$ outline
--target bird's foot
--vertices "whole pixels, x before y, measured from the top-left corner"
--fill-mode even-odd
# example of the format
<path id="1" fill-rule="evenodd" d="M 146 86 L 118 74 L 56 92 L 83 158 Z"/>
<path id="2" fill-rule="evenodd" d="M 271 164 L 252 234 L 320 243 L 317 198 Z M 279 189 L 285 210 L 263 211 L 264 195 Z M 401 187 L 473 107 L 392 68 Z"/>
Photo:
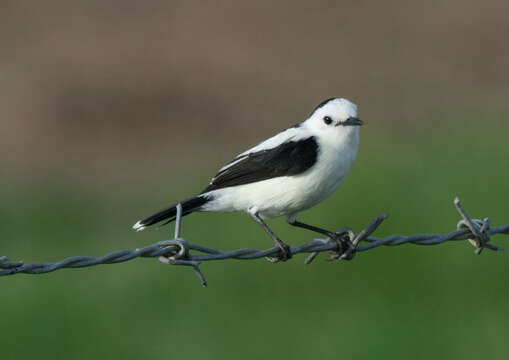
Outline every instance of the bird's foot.
<path id="1" fill-rule="evenodd" d="M 281 253 L 276 256 L 266 257 L 267 260 L 272 263 L 276 263 L 282 261 L 284 262 L 292 258 L 292 255 L 290 247 L 286 244 L 284 243 L 281 243 L 276 245 L 280 248 L 280 252 Z"/>
<path id="2" fill-rule="evenodd" d="M 331 233 L 330 232 L 329 237 L 330 241 L 337 244 L 337 250 L 330 250 L 331 255 L 330 260 L 335 260 L 340 259 L 347 260 L 351 260 L 354 258 L 356 251 L 356 247 L 352 242 L 355 237 L 355 234 L 351 228 L 345 228 L 337 232 Z"/>

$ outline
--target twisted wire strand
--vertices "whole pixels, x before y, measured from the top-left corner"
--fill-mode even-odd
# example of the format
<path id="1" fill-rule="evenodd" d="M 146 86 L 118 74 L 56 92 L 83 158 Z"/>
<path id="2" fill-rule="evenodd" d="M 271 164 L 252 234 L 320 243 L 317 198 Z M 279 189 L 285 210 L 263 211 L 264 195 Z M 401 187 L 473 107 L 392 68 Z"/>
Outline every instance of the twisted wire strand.
<path id="1" fill-rule="evenodd" d="M 261 258 L 279 259 L 280 249 L 275 247 L 264 250 L 253 249 L 249 248 L 226 251 L 210 248 L 188 242 L 180 236 L 182 216 L 182 209 L 179 205 L 174 239 L 161 241 L 139 249 L 118 251 L 110 253 L 101 257 L 77 256 L 70 257 L 55 263 L 39 262 L 28 264 L 21 262 L 9 262 L 6 256 L 0 257 L 0 276 L 20 274 L 42 274 L 65 268 L 75 268 L 88 267 L 103 264 L 114 264 L 129 261 L 140 257 L 145 258 L 158 258 L 161 262 L 171 265 L 180 265 L 192 267 L 204 287 L 207 283 L 199 268 L 199 264 L 204 261 L 222 260 L 227 259 L 250 260 Z M 419 245 L 435 245 L 450 241 L 460 241 L 467 240 L 476 248 L 475 253 L 479 255 L 484 248 L 496 251 L 502 249 L 489 243 L 490 236 L 497 234 L 509 235 L 509 224 L 490 228 L 490 221 L 487 217 L 483 220 L 471 219 L 456 197 L 454 203 L 462 218 L 457 225 L 457 229 L 446 234 L 422 234 L 407 236 L 395 234 L 383 238 L 379 238 L 370 236 L 387 217 L 384 213 L 373 219 L 369 225 L 356 235 L 351 229 L 345 228 L 337 232 L 338 237 L 333 239 L 316 238 L 299 246 L 290 247 L 291 254 L 306 253 L 310 254 L 305 261 L 308 265 L 315 258 L 318 253 L 327 251 L 332 254 L 331 259 L 351 260 L 357 252 L 367 251 L 380 246 L 396 246 L 408 243 Z M 196 252 L 191 255 L 190 251 Z"/>

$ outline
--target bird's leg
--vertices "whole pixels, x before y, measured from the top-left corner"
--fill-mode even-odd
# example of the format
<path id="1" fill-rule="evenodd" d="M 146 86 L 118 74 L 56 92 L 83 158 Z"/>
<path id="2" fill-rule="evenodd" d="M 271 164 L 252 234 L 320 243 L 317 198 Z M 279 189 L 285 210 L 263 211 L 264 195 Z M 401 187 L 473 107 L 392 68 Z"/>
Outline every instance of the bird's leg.
<path id="1" fill-rule="evenodd" d="M 333 232 L 314 226 L 299 222 L 295 220 L 292 223 L 289 219 L 287 222 L 291 225 L 293 226 L 302 228 L 315 232 L 331 237 L 337 235 Z"/>
<path id="2" fill-rule="evenodd" d="M 348 229 L 343 229 L 337 232 L 334 232 L 300 222 L 296 220 L 296 217 L 287 217 L 287 221 L 290 225 L 306 229 L 315 232 L 322 234 L 327 236 L 334 241 L 337 242 L 340 247 L 340 251 L 343 252 L 352 247 L 353 247 L 352 242 L 351 244 L 352 239 L 344 235 L 349 233 Z"/>
<path id="3" fill-rule="evenodd" d="M 327 230 L 311 225 L 306 224 L 298 221 L 296 220 L 297 216 L 295 215 L 291 215 L 293 216 L 287 216 L 286 219 L 287 223 L 293 226 L 302 228 L 315 232 L 325 235 L 332 238 L 338 235 L 334 232 Z"/>
<path id="4" fill-rule="evenodd" d="M 260 224 L 267 234 L 272 238 L 274 242 L 281 250 L 282 256 L 277 258 L 276 261 L 285 261 L 289 260 L 292 256 L 289 246 L 279 239 L 265 223 L 259 216 L 258 212 L 250 212 L 249 213 L 254 220 L 259 224 Z M 274 260 L 268 259 L 272 262 Z"/>

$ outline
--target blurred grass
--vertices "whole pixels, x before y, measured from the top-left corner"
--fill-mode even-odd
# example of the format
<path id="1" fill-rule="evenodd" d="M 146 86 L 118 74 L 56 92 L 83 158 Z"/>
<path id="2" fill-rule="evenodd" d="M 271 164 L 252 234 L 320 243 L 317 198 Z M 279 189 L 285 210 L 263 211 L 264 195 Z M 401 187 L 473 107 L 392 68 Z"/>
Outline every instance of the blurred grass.
<path id="1" fill-rule="evenodd" d="M 468 244 L 449 243 L 434 247 L 403 246 L 395 248 L 381 248 L 359 255 L 353 262 L 324 262 L 322 255 L 311 267 L 302 265 L 302 255 L 287 263 L 274 265 L 263 261 L 226 261 L 203 264 L 202 268 L 210 284 L 208 289 L 201 288 L 191 269 L 166 267 L 153 260 L 138 260 L 119 265 L 60 271 L 46 275 L 2 278 L 0 337 L 4 359 L 46 358 L 63 359 L 160 358 L 185 357 L 191 359 L 257 359 L 265 356 L 292 358 L 342 358 L 419 359 L 458 357 L 464 359 L 501 358 L 509 352 L 505 339 L 508 332 L 506 253 L 485 252 L 477 258 Z M 506 114 L 439 114 L 412 134 L 390 130 L 373 133 L 365 127 L 359 157 L 349 177 L 334 196 L 312 210 L 302 214 L 300 219 L 332 229 L 347 225 L 360 229 L 379 212 L 391 213 L 376 235 L 400 234 L 452 231 L 458 217 L 451 200 L 458 194 L 472 217 L 491 217 L 494 225 L 509 222 L 508 205 L 503 198 L 509 178 L 504 132 L 472 125 L 478 122 L 504 118 Z M 139 217 L 199 190 L 211 174 L 203 172 L 206 164 L 195 163 L 195 170 L 169 179 L 170 171 L 145 181 L 142 190 L 133 182 L 105 185 L 58 181 L 56 175 L 40 181 L 4 181 L 0 187 L 1 244 L 0 255 L 9 255 L 12 260 L 53 261 L 72 255 L 99 255 L 118 249 L 139 247 L 168 237 L 171 227 L 135 234 L 129 227 Z M 271 246 L 269 238 L 244 214 L 195 214 L 184 219 L 183 234 L 189 241 L 225 249 Z M 288 242 L 295 245 L 312 237 L 312 233 L 290 228 L 281 220 L 273 220 L 273 228 Z M 495 242 L 504 246 L 504 237 L 496 237 Z M 436 126 L 432 123 L 445 118 L 451 119 Z"/>

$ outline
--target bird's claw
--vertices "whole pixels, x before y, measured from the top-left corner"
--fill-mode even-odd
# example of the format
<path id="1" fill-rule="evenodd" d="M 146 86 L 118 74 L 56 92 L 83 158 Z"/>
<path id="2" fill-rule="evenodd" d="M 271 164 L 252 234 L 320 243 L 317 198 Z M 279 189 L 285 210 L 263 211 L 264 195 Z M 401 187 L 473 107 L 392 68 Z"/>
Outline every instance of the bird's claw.
<path id="1" fill-rule="evenodd" d="M 292 255 L 291 250 L 289 246 L 283 243 L 284 244 L 278 244 L 281 253 L 276 256 L 267 256 L 266 258 L 269 262 L 274 263 L 280 262 L 281 261 L 285 262 L 292 258 Z"/>
<path id="2" fill-rule="evenodd" d="M 330 241 L 337 244 L 337 250 L 330 250 L 331 256 L 329 260 L 335 260 L 340 259 L 347 260 L 351 260 L 354 258 L 356 251 L 356 247 L 352 241 L 355 237 L 355 233 L 350 229 L 345 228 L 341 231 L 329 234 Z"/>

